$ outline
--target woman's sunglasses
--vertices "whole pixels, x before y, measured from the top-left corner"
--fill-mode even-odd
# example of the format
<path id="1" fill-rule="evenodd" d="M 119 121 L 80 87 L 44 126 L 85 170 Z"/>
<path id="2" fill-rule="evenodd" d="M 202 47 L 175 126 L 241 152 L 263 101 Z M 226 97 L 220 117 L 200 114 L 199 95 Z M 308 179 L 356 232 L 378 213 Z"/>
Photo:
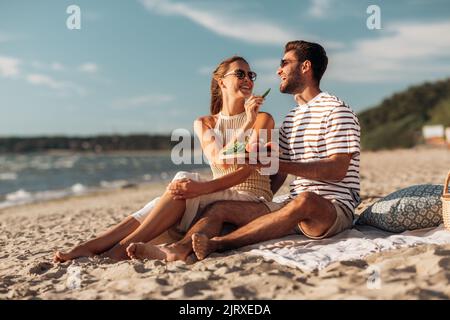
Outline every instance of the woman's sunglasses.
<path id="1" fill-rule="evenodd" d="M 251 81 L 255 81 L 257 76 L 257 74 L 256 73 L 252 71 L 248 71 L 247 74 L 244 70 L 238 69 L 226 73 L 223 77 L 223 78 L 229 75 L 234 75 L 239 79 L 241 80 L 245 78 L 246 74 Z"/>

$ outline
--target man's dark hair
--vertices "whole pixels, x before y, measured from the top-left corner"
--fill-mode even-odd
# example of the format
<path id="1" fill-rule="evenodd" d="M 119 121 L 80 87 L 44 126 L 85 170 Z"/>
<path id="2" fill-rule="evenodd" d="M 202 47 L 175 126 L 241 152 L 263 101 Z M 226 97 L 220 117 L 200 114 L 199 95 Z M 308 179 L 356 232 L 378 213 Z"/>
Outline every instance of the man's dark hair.
<path id="1" fill-rule="evenodd" d="M 320 44 L 314 43 L 300 40 L 288 42 L 285 46 L 285 54 L 289 51 L 294 50 L 297 59 L 301 62 L 308 60 L 310 61 L 312 66 L 314 79 L 315 79 L 319 85 L 320 81 L 327 67 L 328 62 L 328 58 L 324 49 Z"/>

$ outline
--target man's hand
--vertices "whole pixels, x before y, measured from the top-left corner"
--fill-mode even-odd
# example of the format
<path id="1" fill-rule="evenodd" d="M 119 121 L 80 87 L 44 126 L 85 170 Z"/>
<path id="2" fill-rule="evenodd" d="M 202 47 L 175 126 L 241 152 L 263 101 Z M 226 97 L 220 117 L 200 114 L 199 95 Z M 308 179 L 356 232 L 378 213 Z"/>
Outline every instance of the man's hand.
<path id="1" fill-rule="evenodd" d="M 167 189 L 173 196 L 173 200 L 180 200 L 185 199 L 194 198 L 206 193 L 207 191 L 205 187 L 204 183 L 196 181 L 189 179 L 184 178 L 172 182 L 168 185 Z"/>

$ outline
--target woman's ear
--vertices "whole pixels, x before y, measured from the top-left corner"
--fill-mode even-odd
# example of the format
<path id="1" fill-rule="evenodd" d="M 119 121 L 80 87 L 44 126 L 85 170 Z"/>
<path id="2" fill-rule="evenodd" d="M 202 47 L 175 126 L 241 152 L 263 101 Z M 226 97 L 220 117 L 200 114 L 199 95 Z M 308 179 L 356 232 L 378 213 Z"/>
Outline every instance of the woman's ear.
<path id="1" fill-rule="evenodd" d="M 217 81 L 220 88 L 226 88 L 226 85 L 225 85 L 223 80 L 222 79 L 218 79 Z"/>

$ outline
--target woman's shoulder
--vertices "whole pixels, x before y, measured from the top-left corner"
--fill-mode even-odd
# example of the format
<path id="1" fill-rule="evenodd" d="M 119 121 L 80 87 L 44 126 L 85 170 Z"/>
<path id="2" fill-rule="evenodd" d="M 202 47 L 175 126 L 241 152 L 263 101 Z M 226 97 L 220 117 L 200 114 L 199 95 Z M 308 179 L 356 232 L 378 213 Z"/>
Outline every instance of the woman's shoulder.
<path id="1" fill-rule="evenodd" d="M 206 116 L 202 116 L 196 119 L 195 122 L 199 123 L 205 126 L 210 128 L 214 128 L 215 125 L 217 120 L 217 115 L 204 115 Z"/>
<path id="2" fill-rule="evenodd" d="M 261 111 L 259 112 L 258 113 L 257 118 L 266 119 L 272 119 L 273 121 L 273 117 L 270 113 L 262 111 Z"/>
<path id="3" fill-rule="evenodd" d="M 273 125 L 275 123 L 273 118 L 271 114 L 266 112 L 258 112 L 257 119 L 256 117 L 256 122 L 264 124 Z"/>

